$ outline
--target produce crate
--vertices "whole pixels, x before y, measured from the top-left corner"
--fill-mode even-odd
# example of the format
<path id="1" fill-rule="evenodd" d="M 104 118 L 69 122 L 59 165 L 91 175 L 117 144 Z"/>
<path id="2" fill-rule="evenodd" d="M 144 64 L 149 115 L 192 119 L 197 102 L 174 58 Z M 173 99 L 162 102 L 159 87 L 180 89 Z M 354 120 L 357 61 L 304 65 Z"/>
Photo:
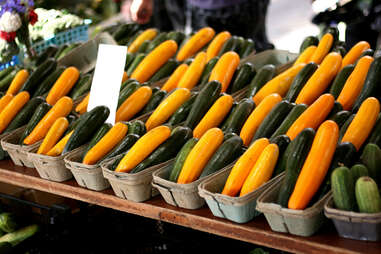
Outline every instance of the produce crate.
<path id="1" fill-rule="evenodd" d="M 8 152 L 9 155 L 14 164 L 19 166 L 23 166 L 27 167 L 34 168 L 34 164 L 33 163 L 28 156 L 28 152 L 34 149 L 39 147 L 42 141 L 36 142 L 35 144 L 27 146 L 28 145 L 19 145 L 18 142 L 20 138 L 22 133 L 26 127 L 26 125 L 25 125 L 11 132 L 7 135 L 1 139 L 1 145 L 4 151 Z"/>
<path id="2" fill-rule="evenodd" d="M 278 232 L 283 232 L 301 236 L 310 236 L 317 232 L 326 220 L 326 219 L 323 213 L 324 208 L 324 204 L 329 197 L 331 193 L 327 193 L 324 197 L 311 206 L 303 210 L 296 210 L 284 208 L 275 203 L 281 186 L 279 183 L 275 185 L 263 192 L 258 199 L 256 209 L 263 212 L 272 230 Z M 279 180 L 282 181 L 284 177 L 283 175 Z"/>
<path id="3" fill-rule="evenodd" d="M 0 71 L 9 67 L 12 66 L 18 65 L 20 62 L 19 57 L 18 55 L 14 55 L 10 61 L 5 63 L 0 63 Z"/>
<path id="4" fill-rule="evenodd" d="M 72 173 L 77 183 L 81 186 L 92 190 L 99 191 L 109 188 L 110 184 L 108 180 L 103 176 L 101 167 L 99 164 L 91 165 L 86 165 L 79 162 L 82 157 L 82 155 L 86 148 L 86 146 L 84 145 L 68 153 L 64 158 L 65 165 Z"/>
<path id="5" fill-rule="evenodd" d="M 32 49 L 36 51 L 38 55 L 51 45 L 56 45 L 58 46 L 69 43 L 82 42 L 86 42 L 89 38 L 88 31 L 90 20 L 85 20 L 85 24 L 80 26 L 75 27 L 58 33 L 54 35 L 55 36 L 44 40 L 42 40 L 32 44 Z"/>
<path id="6" fill-rule="evenodd" d="M 233 164 L 231 166 L 209 178 L 201 182 L 198 187 L 199 195 L 205 199 L 207 204 L 212 212 L 214 216 L 227 219 L 239 223 L 245 223 L 251 220 L 255 217 L 261 214 L 256 208 L 257 199 L 265 190 L 270 189 L 276 184 L 278 184 L 283 174 L 280 175 L 270 180 L 255 190 L 241 197 L 232 197 L 220 194 L 231 171 Z"/>
<path id="7" fill-rule="evenodd" d="M 344 238 L 367 241 L 381 241 L 381 213 L 368 214 L 366 213 L 359 213 L 350 211 L 346 211 L 335 209 L 333 205 L 333 198 L 331 195 L 327 200 L 324 207 L 324 212 L 326 217 L 332 220 L 339 235 Z"/>
<path id="8" fill-rule="evenodd" d="M 57 182 L 62 182 L 71 179 L 73 176 L 70 170 L 66 168 L 64 160 L 65 155 L 58 156 L 56 157 L 38 154 L 37 155 L 38 146 L 30 151 L 27 152 L 28 157 L 33 164 L 39 174 L 41 178 Z"/>
<path id="9" fill-rule="evenodd" d="M 151 184 L 153 178 L 152 173 L 158 169 L 170 164 L 173 160 L 168 161 L 145 169 L 140 172 L 132 174 L 126 173 L 116 172 L 110 169 L 110 166 L 118 159 L 125 155 L 121 154 L 101 164 L 102 169 L 104 177 L 108 179 L 116 196 L 125 199 L 136 202 L 142 202 L 147 200 L 154 196 L 158 195 L 157 189 L 153 188 Z"/>

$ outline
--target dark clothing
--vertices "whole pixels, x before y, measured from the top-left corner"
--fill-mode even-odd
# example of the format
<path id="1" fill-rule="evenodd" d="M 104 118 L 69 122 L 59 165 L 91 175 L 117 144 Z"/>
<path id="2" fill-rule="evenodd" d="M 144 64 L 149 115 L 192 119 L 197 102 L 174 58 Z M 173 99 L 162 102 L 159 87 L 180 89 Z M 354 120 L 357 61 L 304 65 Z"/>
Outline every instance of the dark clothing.
<path id="1" fill-rule="evenodd" d="M 209 9 L 209 10 L 222 8 L 240 4 L 246 1 L 247 0 L 189 0 L 189 4 L 203 9 Z"/>

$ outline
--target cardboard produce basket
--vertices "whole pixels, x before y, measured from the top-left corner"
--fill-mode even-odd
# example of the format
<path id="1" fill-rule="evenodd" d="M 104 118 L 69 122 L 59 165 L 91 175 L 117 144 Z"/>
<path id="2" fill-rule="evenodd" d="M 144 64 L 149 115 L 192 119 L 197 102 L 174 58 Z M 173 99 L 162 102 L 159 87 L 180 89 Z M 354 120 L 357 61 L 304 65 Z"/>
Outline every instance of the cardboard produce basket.
<path id="1" fill-rule="evenodd" d="M 19 145 L 19 140 L 23 131 L 25 130 L 26 126 L 27 125 L 25 125 L 11 132 L 7 135 L 1 139 L 1 145 L 4 151 L 6 151 L 15 165 L 28 167 L 33 168 L 34 166 L 33 162 L 29 158 L 27 153 L 32 150 L 39 147 L 42 141 L 40 141 L 32 145 L 26 146 L 28 145 Z"/>
<path id="2" fill-rule="evenodd" d="M 256 210 L 263 212 L 272 230 L 278 232 L 283 232 L 301 236 L 310 236 L 317 232 L 324 223 L 326 219 L 323 213 L 324 208 L 324 204 L 329 197 L 331 193 L 327 193 L 324 197 L 311 206 L 303 210 L 295 210 L 281 207 L 280 205 L 275 203 L 280 189 L 280 182 L 283 180 L 284 176 L 282 176 L 279 183 L 268 189 L 258 198 Z"/>
<path id="3" fill-rule="evenodd" d="M 112 164 L 118 159 L 124 156 L 124 154 L 121 154 L 104 163 L 100 163 L 102 168 L 104 177 L 108 179 L 114 192 L 118 197 L 132 201 L 137 202 L 142 202 L 147 200 L 154 196 L 158 195 L 158 191 L 151 185 L 152 181 L 152 173 L 158 169 L 170 164 L 173 160 L 168 161 L 160 164 L 149 167 L 137 173 L 126 173 L 116 172 L 110 169 Z"/>
<path id="4" fill-rule="evenodd" d="M 38 147 L 37 147 L 27 153 L 30 160 L 33 164 L 39 174 L 41 178 L 57 182 L 62 182 L 71 179 L 73 176 L 70 170 L 66 168 L 64 160 L 65 155 L 55 156 L 57 157 L 37 154 Z"/>
<path id="5" fill-rule="evenodd" d="M 81 159 L 86 146 L 82 146 L 66 154 L 64 158 L 65 166 L 70 170 L 79 186 L 87 188 L 92 190 L 99 191 L 109 188 L 110 184 L 107 179 L 104 178 L 100 164 L 91 165 L 87 165 L 80 162 L 80 158 Z"/>
<path id="6" fill-rule="evenodd" d="M 331 195 L 327 200 L 324 207 L 324 212 L 326 217 L 332 220 L 338 233 L 340 237 L 346 238 L 365 241 L 381 241 L 381 213 L 375 213 L 371 214 L 365 213 L 361 213 L 350 211 L 345 211 L 334 208 L 333 199 Z"/>
<path id="7" fill-rule="evenodd" d="M 198 186 L 202 181 L 211 177 L 217 173 L 214 173 L 190 183 L 186 184 L 179 184 L 168 180 L 171 171 L 173 167 L 173 160 L 169 163 L 161 168 L 157 170 L 153 173 L 153 180 L 152 185 L 159 190 L 160 193 L 168 204 L 179 207 L 189 209 L 197 209 L 201 207 L 205 204 L 205 200 L 199 195 L 198 190 Z M 221 169 L 221 171 L 225 169 Z"/>
<path id="8" fill-rule="evenodd" d="M 255 190 L 241 197 L 232 197 L 221 194 L 221 192 L 230 173 L 233 166 L 232 164 L 231 166 L 220 172 L 219 172 L 212 177 L 201 182 L 198 188 L 199 191 L 199 195 L 205 199 L 207 204 L 212 212 L 214 216 L 227 219 L 239 223 L 245 223 L 251 220 L 260 214 L 260 212 L 256 210 L 257 199 L 265 190 L 270 189 L 276 184 L 278 184 L 283 174 L 281 174 L 270 180 Z"/>

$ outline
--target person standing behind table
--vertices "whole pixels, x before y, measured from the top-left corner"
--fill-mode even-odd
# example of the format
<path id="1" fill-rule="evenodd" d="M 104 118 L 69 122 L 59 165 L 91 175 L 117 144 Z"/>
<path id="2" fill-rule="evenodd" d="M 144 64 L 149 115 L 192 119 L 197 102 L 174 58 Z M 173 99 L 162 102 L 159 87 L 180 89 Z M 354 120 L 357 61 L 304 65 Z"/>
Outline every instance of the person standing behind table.
<path id="1" fill-rule="evenodd" d="M 157 27 L 161 30 L 162 23 L 169 19 L 174 30 L 181 30 L 187 33 L 199 30 L 203 27 L 209 26 L 213 28 L 217 33 L 226 30 L 235 35 L 253 39 L 256 45 L 258 51 L 275 48 L 268 40 L 266 32 L 265 22 L 269 0 L 132 0 L 130 11 L 132 19 L 139 23 L 146 23 L 151 19 L 153 26 Z M 163 8 L 167 14 L 164 14 Z"/>

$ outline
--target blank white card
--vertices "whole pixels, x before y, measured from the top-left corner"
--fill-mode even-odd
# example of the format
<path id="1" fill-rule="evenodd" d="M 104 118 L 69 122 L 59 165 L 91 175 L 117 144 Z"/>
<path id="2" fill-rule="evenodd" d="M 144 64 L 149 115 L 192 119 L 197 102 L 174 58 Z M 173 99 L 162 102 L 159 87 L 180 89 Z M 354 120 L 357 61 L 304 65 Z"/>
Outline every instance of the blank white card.
<path id="1" fill-rule="evenodd" d="M 108 107 L 110 110 L 110 114 L 106 122 L 109 123 L 114 124 L 116 114 L 118 98 L 124 70 L 126 58 L 127 48 L 126 46 L 111 45 L 105 44 L 100 44 L 99 46 L 96 64 L 92 82 L 88 107 L 87 112 L 97 106 L 103 105 Z"/>

